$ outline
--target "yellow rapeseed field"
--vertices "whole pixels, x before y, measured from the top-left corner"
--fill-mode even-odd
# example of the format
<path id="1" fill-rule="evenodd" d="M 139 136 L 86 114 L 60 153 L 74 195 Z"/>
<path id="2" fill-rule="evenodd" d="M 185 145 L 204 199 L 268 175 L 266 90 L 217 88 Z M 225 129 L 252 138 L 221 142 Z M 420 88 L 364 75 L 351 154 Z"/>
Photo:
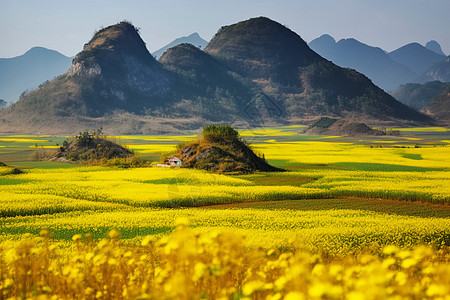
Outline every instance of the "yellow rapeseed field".
<path id="1" fill-rule="evenodd" d="M 260 250 L 249 250 L 244 247 L 243 237 L 239 234 L 215 230 L 200 234 L 188 228 L 189 220 L 182 218 L 175 221 L 177 227 L 171 235 L 158 240 L 153 236 L 145 236 L 139 244 L 132 247 L 122 244 L 119 231 L 111 230 L 105 239 L 95 243 L 90 236 L 77 234 L 72 237 L 72 247 L 63 250 L 54 242 L 49 239 L 50 232 L 42 230 L 40 239 L 24 239 L 13 248 L 0 253 L 0 299 L 34 298 L 45 299 L 65 299 L 69 298 L 90 299 L 388 299 L 447 299 L 450 292 L 450 272 L 449 253 L 447 249 L 438 252 L 423 245 L 407 251 L 394 246 L 384 247 L 380 254 L 362 253 L 355 255 L 348 255 L 339 259 L 329 258 L 320 253 L 314 254 L 300 250 L 284 252 L 278 249 Z"/>
<path id="2" fill-rule="evenodd" d="M 68 168 L 56 163 L 34 162 L 20 174 L 14 167 L 0 165 L 0 299 L 237 299 L 448 299 L 450 294 L 450 171 L 450 149 L 446 128 L 419 128 L 400 131 L 422 133 L 414 136 L 390 136 L 353 139 L 346 137 L 312 137 L 297 134 L 304 127 L 293 126 L 246 130 L 241 134 L 252 141 L 252 148 L 265 156 L 269 163 L 285 168 L 287 172 L 230 176 L 180 168 L 124 168 L 92 166 L 72 166 Z M 154 157 L 174 151 L 178 142 L 193 140 L 197 135 L 178 136 L 122 136 L 114 138 L 144 157 Z M 0 153 L 55 147 L 63 141 L 60 136 L 0 136 Z M 16 162 L 25 167 L 28 162 Z"/>

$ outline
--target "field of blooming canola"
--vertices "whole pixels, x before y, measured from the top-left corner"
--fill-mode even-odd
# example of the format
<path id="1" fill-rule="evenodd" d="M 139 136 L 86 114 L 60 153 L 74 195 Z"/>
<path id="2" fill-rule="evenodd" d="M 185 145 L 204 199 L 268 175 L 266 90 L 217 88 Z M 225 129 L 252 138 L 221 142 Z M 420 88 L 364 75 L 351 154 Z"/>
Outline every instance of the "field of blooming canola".
<path id="1" fill-rule="evenodd" d="M 46 136 L 12 136 L 0 138 L 0 158 L 10 158 L 8 165 L 22 167 L 23 174 L 15 174 L 13 167 L 0 166 L 0 269 L 0 298 L 69 295 L 89 299 L 134 298 L 170 298 L 299 299 L 367 299 L 367 290 L 372 291 L 373 299 L 410 297 L 438 299 L 450 293 L 450 272 L 448 248 L 450 244 L 450 142 L 446 129 L 416 129 L 418 134 L 360 139 L 303 136 L 297 133 L 301 126 L 243 131 L 255 150 L 263 153 L 270 163 L 285 168 L 288 172 L 231 176 L 212 174 L 196 170 L 161 168 L 144 168 L 128 169 L 67 165 L 56 163 L 17 161 L 19 151 L 49 149 L 63 138 Z M 154 159 L 173 150 L 177 142 L 193 139 L 195 134 L 175 137 L 125 136 L 114 138 L 145 158 Z"/>
<path id="2" fill-rule="evenodd" d="M 188 228 L 189 222 L 184 217 L 175 220 L 176 228 L 170 236 L 158 239 L 150 234 L 131 247 L 124 244 L 118 231 L 112 230 L 99 242 L 93 241 L 91 236 L 77 234 L 72 237 L 72 246 L 64 248 L 51 240 L 49 231 L 42 230 L 39 238 L 26 238 L 9 250 L 0 252 L 0 299 L 38 298 L 45 299 L 272 299 L 447 299 L 450 291 L 450 253 L 445 247 L 438 251 L 422 245 L 409 250 L 402 250 L 395 246 L 386 246 L 376 255 L 369 252 L 337 258 L 329 257 L 320 252 L 315 254 L 301 250 L 289 252 L 273 248 L 266 250 L 245 248 L 242 234 L 213 230 L 202 234 Z"/>

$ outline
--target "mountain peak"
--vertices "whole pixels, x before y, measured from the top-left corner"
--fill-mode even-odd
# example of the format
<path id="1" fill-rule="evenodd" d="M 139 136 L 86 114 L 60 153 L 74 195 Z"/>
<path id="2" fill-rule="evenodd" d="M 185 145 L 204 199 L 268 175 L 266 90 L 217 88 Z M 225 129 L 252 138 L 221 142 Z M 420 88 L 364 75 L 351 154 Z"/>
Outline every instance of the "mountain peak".
<path id="1" fill-rule="evenodd" d="M 188 36 L 181 37 L 176 39 L 170 43 L 154 52 L 151 54 L 157 59 L 158 59 L 170 48 L 181 44 L 188 43 L 194 45 L 194 46 L 202 49 L 206 47 L 207 43 L 196 31 Z"/>
<path id="2" fill-rule="evenodd" d="M 193 33 L 186 37 L 191 38 L 201 38 L 199 34 L 196 32 Z"/>
<path id="3" fill-rule="evenodd" d="M 275 39 L 274 42 L 279 42 L 284 39 L 289 38 L 294 38 L 295 42 L 299 42 L 303 45 L 307 44 L 294 32 L 289 29 L 285 26 L 277 22 L 266 17 L 257 17 L 242 21 L 235 24 L 222 27 L 213 38 L 209 45 L 210 51 L 214 48 L 214 44 L 218 43 L 224 35 L 233 34 L 241 42 L 246 41 L 249 39 L 264 39 L 259 43 L 263 43 L 270 39 Z M 258 35 L 253 37 L 250 35 Z M 281 36 L 277 36 L 278 33 Z"/>
<path id="4" fill-rule="evenodd" d="M 322 56 L 323 57 L 332 60 L 333 58 L 333 53 L 336 46 L 336 40 L 331 36 L 327 34 L 324 34 L 319 37 L 313 40 L 308 44 L 311 49 Z"/>
<path id="5" fill-rule="evenodd" d="M 336 43 L 336 41 L 331 35 L 327 34 L 324 34 L 322 35 L 318 38 L 317 39 L 323 40 L 325 41 L 332 42 Z"/>
<path id="6" fill-rule="evenodd" d="M 38 53 L 40 53 L 48 51 L 53 51 L 55 50 L 51 50 L 40 46 L 35 46 L 28 50 L 25 54 Z"/>
<path id="7" fill-rule="evenodd" d="M 445 56 L 440 55 L 426 48 L 418 43 L 410 43 L 393 51 L 388 54 L 391 59 L 397 62 L 406 66 L 417 74 L 417 76 L 424 73 L 429 67 L 444 60 Z"/>
<path id="8" fill-rule="evenodd" d="M 124 21 L 119 23 L 105 28 L 98 31 L 90 41 L 85 45 L 83 50 L 77 54 L 69 71 L 69 75 L 94 76 L 102 75 L 102 80 L 106 80 L 110 82 L 117 81 L 120 86 L 124 81 L 142 91 L 149 89 L 148 82 L 159 81 L 157 77 L 165 78 L 160 66 L 147 49 L 145 44 L 139 34 L 139 30 L 130 23 Z M 118 74 L 127 75 L 119 80 Z M 157 84 L 156 94 L 160 92 Z"/>
<path id="9" fill-rule="evenodd" d="M 285 79 L 294 81 L 299 67 L 308 65 L 313 62 L 321 60 L 320 56 L 309 48 L 305 41 L 297 34 L 281 24 L 266 17 L 258 17 L 227 26 L 223 26 L 216 34 L 205 49 L 205 51 L 221 60 L 226 60 L 228 65 L 235 70 L 242 76 L 249 76 L 253 79 L 266 77 L 276 81 Z"/>
<path id="10" fill-rule="evenodd" d="M 15 58 L 26 57 L 32 58 L 39 57 L 40 60 L 44 56 L 55 56 L 67 58 L 66 56 L 55 50 L 54 50 L 39 46 L 35 46 L 30 49 L 23 54 L 23 55 L 15 57 Z"/>
<path id="11" fill-rule="evenodd" d="M 0 58 L 0 99 L 4 99 L 12 103 L 16 101 L 24 91 L 34 89 L 44 82 L 64 73 L 71 67 L 72 59 L 56 51 L 41 47 L 33 47 L 22 55 L 10 58 Z"/>
<path id="12" fill-rule="evenodd" d="M 426 48 L 440 55 L 445 56 L 446 56 L 442 50 L 440 45 L 437 41 L 433 40 L 430 41 L 425 44 L 425 48 Z"/>
<path id="13" fill-rule="evenodd" d="M 260 44 L 265 43 L 269 40 L 271 40 L 279 46 L 278 43 L 285 39 L 294 37 L 295 42 L 299 42 L 303 45 L 307 44 L 295 33 L 283 25 L 266 17 L 258 17 L 242 21 L 232 25 L 224 26 L 218 31 L 211 41 L 208 47 L 212 52 L 218 43 L 223 42 L 223 39 L 231 36 L 232 35 L 235 37 L 229 42 L 236 43 L 242 43 L 252 39 Z"/>
<path id="14" fill-rule="evenodd" d="M 94 36 L 89 43 L 85 45 L 85 50 L 86 50 L 98 47 L 108 47 L 112 41 L 128 40 L 138 36 L 138 29 L 128 22 L 122 21 L 120 23 L 106 27 L 96 32 Z"/>
<path id="15" fill-rule="evenodd" d="M 106 27 L 96 32 L 94 36 L 88 43 L 84 45 L 83 51 L 78 54 L 74 59 L 74 63 L 89 63 L 96 60 L 100 56 L 114 53 L 118 54 L 126 52 L 131 55 L 135 55 L 142 58 L 147 59 L 149 55 L 149 53 L 143 41 L 139 35 L 139 30 L 130 23 L 125 21 L 120 22 L 120 23 Z"/>

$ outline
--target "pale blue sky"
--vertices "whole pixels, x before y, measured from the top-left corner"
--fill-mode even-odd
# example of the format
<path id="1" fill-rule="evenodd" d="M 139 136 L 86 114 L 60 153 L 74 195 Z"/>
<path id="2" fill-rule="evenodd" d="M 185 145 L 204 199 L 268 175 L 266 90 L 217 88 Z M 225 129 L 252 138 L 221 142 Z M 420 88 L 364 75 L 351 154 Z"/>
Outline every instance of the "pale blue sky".
<path id="1" fill-rule="evenodd" d="M 372 46 L 377 46 L 390 51 L 411 42 L 425 43 L 430 40 L 438 40 L 447 56 L 450 52 L 450 0 L 276 0 L 232 0 L 222 1 L 208 0 L 132 0 L 126 1 L 102 0 L 0 0 L 0 57 L 11 57 L 20 55 L 36 45 L 56 50 L 68 56 L 72 56 L 79 52 L 96 30 L 123 20 L 128 20 L 141 29 L 141 35 L 149 50 L 153 52 L 176 38 L 198 32 L 204 39 L 209 40 L 221 26 L 259 16 L 267 16 L 287 26 L 308 42 L 326 32 L 337 39 L 352 37 Z"/>

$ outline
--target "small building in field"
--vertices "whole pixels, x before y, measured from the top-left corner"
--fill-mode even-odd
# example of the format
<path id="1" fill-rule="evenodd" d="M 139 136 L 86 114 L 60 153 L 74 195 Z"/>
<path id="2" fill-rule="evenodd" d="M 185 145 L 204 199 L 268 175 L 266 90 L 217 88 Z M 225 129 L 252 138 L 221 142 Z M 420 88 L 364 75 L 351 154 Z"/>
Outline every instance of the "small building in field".
<path id="1" fill-rule="evenodd" d="M 166 162 L 167 165 L 172 166 L 180 166 L 182 165 L 182 161 L 178 158 L 177 157 L 173 157 L 173 158 L 168 159 Z"/>
<path id="2" fill-rule="evenodd" d="M 182 164 L 182 160 L 176 157 L 172 157 L 174 158 L 166 159 L 164 163 L 165 164 L 157 164 L 157 167 L 180 167 Z"/>

